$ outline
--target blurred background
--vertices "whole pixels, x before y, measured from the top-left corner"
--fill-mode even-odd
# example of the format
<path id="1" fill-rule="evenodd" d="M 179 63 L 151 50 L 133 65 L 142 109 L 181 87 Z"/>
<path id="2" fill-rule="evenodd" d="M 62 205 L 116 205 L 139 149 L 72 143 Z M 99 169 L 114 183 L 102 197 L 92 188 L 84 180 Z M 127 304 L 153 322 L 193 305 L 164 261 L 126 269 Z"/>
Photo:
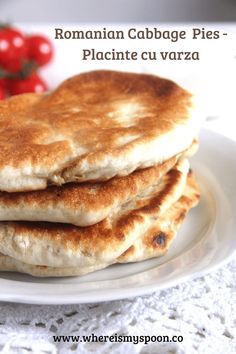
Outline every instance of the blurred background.
<path id="1" fill-rule="evenodd" d="M 0 19 L 21 22 L 46 22 L 50 21 L 57 22 L 117 22 L 191 22 L 205 22 L 236 21 L 236 0 L 42 0 L 38 1 L 26 0 L 0 0 Z"/>

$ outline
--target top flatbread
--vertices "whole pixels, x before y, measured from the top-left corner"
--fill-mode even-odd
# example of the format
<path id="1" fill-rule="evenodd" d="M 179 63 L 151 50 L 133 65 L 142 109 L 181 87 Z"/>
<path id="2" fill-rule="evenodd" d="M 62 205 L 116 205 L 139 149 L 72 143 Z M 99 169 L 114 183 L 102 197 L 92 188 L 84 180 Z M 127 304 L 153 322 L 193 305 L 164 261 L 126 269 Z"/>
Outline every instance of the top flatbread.
<path id="1" fill-rule="evenodd" d="M 173 82 L 151 75 L 127 73 L 108 71 L 94 71 L 76 76 L 64 82 L 53 92 L 47 95 L 35 94 L 20 95 L 0 102 L 0 190 L 8 192 L 43 189 L 49 184 L 61 184 L 72 181 L 106 180 L 116 175 L 122 176 L 130 174 L 133 170 L 150 166 L 161 163 L 189 147 L 197 133 L 200 123 L 192 103 L 192 98 L 190 94 Z"/>

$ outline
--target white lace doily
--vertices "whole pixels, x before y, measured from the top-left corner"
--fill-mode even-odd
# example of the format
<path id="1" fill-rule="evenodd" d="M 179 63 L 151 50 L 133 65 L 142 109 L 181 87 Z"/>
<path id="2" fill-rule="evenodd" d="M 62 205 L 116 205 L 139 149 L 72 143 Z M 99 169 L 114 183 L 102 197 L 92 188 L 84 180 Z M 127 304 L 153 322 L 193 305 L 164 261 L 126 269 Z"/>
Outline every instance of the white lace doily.
<path id="1" fill-rule="evenodd" d="M 39 354 L 72 353 L 132 354 L 136 353 L 145 354 L 204 354 L 232 354 L 236 352 L 236 299 L 235 295 L 236 283 L 236 261 L 233 261 L 210 274 L 182 284 L 144 296 L 118 301 L 97 304 L 79 305 L 44 306 L 0 303 L 0 352 L 7 354 L 15 353 L 26 354 L 35 353 Z M 136 336 L 144 335 L 167 336 L 182 335 L 184 340 L 180 343 L 151 343 L 147 344 L 119 343 L 54 343 L 53 335 L 92 335 L 113 335 L 111 334 Z"/>

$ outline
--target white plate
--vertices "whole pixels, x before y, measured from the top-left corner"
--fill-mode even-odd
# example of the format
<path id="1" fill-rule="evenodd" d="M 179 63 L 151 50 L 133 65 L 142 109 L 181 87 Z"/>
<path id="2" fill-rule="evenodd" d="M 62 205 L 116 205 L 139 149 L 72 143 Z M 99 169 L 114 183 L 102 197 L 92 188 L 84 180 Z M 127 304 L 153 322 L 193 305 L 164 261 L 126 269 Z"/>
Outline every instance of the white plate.
<path id="1" fill-rule="evenodd" d="M 80 278 L 75 277 L 69 278 L 38 279 L 30 276 L 13 273 L 0 273 L 0 300 L 26 303 L 45 304 L 62 304 L 95 302 L 119 299 L 144 294 L 162 288 L 177 284 L 183 281 L 203 274 L 226 261 L 234 252 L 236 245 L 236 157 L 236 143 L 222 136 L 204 129 L 200 136 L 200 149 L 198 153 L 192 160 L 192 165 L 195 171 L 200 185 L 202 198 L 199 206 L 191 211 L 167 255 L 159 259 L 154 259 L 142 262 L 125 265 L 116 265 Z"/>

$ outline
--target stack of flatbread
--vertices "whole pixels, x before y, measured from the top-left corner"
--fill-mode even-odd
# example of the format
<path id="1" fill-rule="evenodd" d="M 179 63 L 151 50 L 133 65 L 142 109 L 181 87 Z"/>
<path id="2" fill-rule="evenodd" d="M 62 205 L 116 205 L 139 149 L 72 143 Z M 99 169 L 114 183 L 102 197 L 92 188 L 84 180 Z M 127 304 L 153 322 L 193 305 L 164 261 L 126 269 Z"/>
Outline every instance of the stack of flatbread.
<path id="1" fill-rule="evenodd" d="M 199 118 L 190 94 L 173 82 L 156 76 L 108 71 L 96 71 L 78 75 L 62 83 L 54 92 L 47 94 L 24 94 L 0 102 L 0 270 L 16 271 L 37 276 L 63 276 L 82 275 L 118 263 L 135 262 L 163 255 L 168 249 L 190 208 L 198 204 L 199 192 L 187 158 L 196 152 Z"/>

